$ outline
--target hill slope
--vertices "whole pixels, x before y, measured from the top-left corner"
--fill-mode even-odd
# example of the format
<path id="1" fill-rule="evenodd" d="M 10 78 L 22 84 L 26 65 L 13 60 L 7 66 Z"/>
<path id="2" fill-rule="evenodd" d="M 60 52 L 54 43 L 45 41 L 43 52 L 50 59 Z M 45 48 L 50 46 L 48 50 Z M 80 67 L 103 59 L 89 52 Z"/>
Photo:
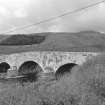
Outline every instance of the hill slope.
<path id="1" fill-rule="evenodd" d="M 100 32 L 87 31 L 83 31 L 85 32 L 71 33 L 53 33 L 50 32 L 46 33 L 39 33 L 23 35 L 11 35 L 8 37 L 1 40 L 0 41 L 0 53 L 5 54 L 18 52 L 29 51 L 93 51 L 105 51 L 105 34 L 99 33 Z"/>

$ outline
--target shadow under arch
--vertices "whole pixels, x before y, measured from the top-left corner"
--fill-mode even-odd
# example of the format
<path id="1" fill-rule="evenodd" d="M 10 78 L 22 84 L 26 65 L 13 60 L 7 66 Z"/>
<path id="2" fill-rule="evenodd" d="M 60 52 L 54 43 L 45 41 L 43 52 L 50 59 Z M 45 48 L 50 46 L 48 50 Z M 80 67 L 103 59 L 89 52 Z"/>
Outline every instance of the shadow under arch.
<path id="1" fill-rule="evenodd" d="M 68 63 L 66 64 L 65 64 L 59 67 L 55 73 L 56 80 L 57 79 L 59 79 L 66 74 L 71 73 L 71 69 L 79 64 L 72 63 Z"/>
<path id="2" fill-rule="evenodd" d="M 19 77 L 20 76 L 24 76 L 21 78 L 20 77 L 21 82 L 28 82 L 26 81 L 32 82 L 37 80 L 38 79 L 38 75 L 40 72 L 44 72 L 43 71 L 39 64 L 33 61 L 26 61 L 19 67 L 18 72 Z"/>
<path id="3" fill-rule="evenodd" d="M 10 67 L 10 66 L 7 62 L 4 62 L 0 63 L 0 73 L 7 73 L 7 72 Z"/>

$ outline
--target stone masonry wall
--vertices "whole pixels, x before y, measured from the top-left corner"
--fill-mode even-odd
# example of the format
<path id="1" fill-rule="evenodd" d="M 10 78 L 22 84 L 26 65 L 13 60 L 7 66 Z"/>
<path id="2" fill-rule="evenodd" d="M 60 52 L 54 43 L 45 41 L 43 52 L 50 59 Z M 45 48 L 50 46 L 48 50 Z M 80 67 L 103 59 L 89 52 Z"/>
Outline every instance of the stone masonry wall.
<path id="1" fill-rule="evenodd" d="M 63 52 L 53 51 L 55 52 L 49 51 L 43 51 L 39 52 L 35 51 L 37 52 L 27 52 L 17 53 L 6 55 L 0 55 L 0 63 L 2 62 L 6 62 L 11 66 L 11 70 L 14 67 L 18 69 L 24 62 L 29 61 L 34 61 L 40 65 L 44 72 L 47 72 L 47 68 L 51 68 L 54 71 L 56 71 L 60 66 L 65 64 L 68 63 L 75 63 L 79 65 L 80 65 L 88 59 L 92 58 L 92 56 L 95 56 L 101 53 L 85 52 Z"/>

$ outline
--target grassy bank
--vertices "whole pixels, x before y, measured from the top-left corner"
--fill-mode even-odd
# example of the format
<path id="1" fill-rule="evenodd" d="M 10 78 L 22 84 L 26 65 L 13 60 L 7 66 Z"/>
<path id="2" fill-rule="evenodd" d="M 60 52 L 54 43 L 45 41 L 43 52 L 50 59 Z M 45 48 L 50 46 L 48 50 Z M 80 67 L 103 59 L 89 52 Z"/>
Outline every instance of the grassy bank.
<path id="1" fill-rule="evenodd" d="M 12 86 L 11 87 L 0 92 L 0 105 L 103 105 L 105 104 L 104 100 L 105 102 L 105 55 L 101 55 L 103 56 L 99 56 L 93 59 L 88 61 L 81 66 L 77 68 L 76 67 L 72 69 L 72 74 L 66 75 L 59 80 L 50 80 L 50 76 L 46 81 L 46 79 L 40 80 L 34 83 L 27 83 L 23 86 L 19 85 L 21 84 L 13 85 L 13 86 L 9 84 L 8 86 Z"/>

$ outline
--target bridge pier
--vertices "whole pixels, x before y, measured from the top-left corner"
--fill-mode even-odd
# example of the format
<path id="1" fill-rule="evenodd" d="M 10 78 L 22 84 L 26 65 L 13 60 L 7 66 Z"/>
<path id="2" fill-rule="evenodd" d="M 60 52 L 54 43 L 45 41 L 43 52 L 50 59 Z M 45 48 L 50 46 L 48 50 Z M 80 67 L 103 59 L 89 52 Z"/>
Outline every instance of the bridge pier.
<path id="1" fill-rule="evenodd" d="M 18 75 L 18 70 L 16 66 L 11 67 L 9 70 L 8 68 L 7 75 L 9 77 L 13 77 Z"/>

